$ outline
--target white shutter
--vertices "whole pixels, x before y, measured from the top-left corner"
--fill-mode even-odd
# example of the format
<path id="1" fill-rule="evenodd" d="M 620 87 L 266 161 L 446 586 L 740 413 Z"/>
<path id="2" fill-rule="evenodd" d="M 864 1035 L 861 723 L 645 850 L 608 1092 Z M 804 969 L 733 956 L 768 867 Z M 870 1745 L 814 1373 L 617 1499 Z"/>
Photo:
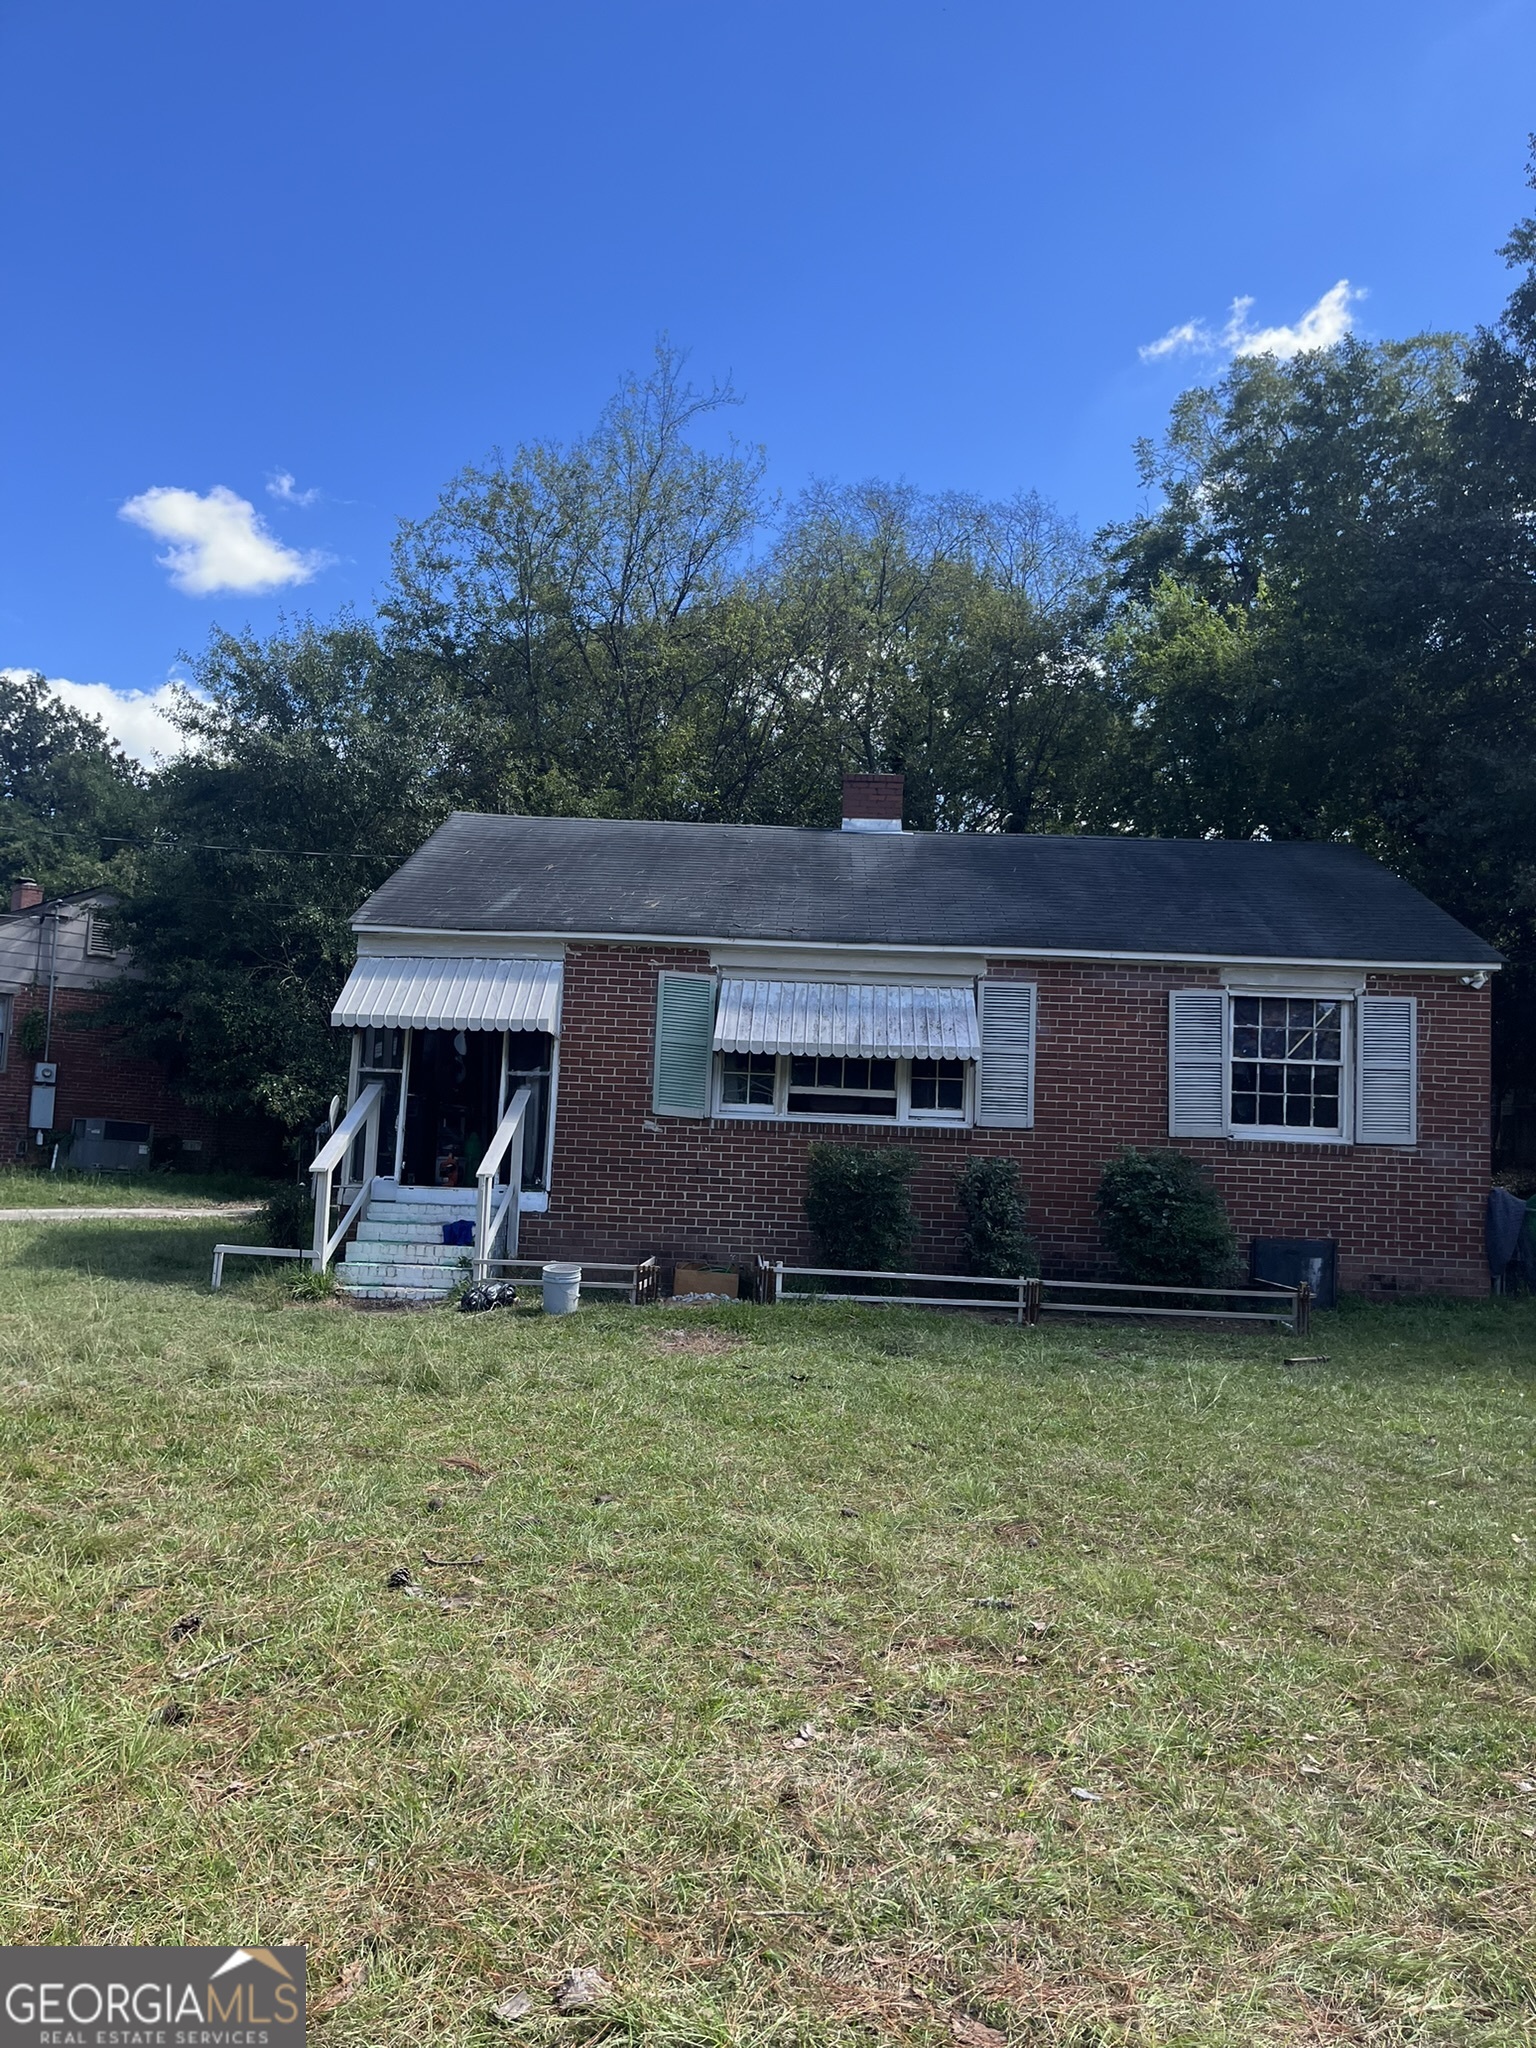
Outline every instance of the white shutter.
<path id="1" fill-rule="evenodd" d="M 662 971 L 658 982 L 653 1107 L 657 1114 L 703 1118 L 708 1112 L 716 985 L 713 976 Z"/>
<path id="2" fill-rule="evenodd" d="M 1172 1135 L 1217 1137 L 1226 1136 L 1225 1066 L 1226 1062 L 1226 996 L 1223 990 L 1197 989 L 1170 993 L 1169 1128 Z"/>
<path id="3" fill-rule="evenodd" d="M 1363 996 L 1358 1000 L 1358 1102 L 1355 1137 L 1360 1144 L 1416 1144 L 1416 1000 L 1403 997 Z"/>
<path id="4" fill-rule="evenodd" d="M 979 987 L 979 1013 L 981 1049 L 976 1118 L 977 1125 L 1008 1128 L 1032 1128 L 1036 998 L 1036 985 L 1014 980 L 983 980 Z"/>

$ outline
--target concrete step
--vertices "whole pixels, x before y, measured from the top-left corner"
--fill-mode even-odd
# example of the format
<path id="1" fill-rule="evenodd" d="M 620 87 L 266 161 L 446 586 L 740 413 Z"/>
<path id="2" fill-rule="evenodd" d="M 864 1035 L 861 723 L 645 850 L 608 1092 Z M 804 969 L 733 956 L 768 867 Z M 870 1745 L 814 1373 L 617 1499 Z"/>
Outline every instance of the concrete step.
<path id="1" fill-rule="evenodd" d="M 339 1279 L 349 1285 L 391 1284 L 400 1285 L 446 1294 L 468 1277 L 468 1268 L 445 1262 L 361 1260 L 346 1259 L 337 1270 Z"/>
<path id="2" fill-rule="evenodd" d="M 365 1214 L 371 1220 L 438 1226 L 452 1220 L 473 1220 L 477 1211 L 473 1199 L 456 1205 L 374 1200 L 368 1204 Z"/>
<path id="3" fill-rule="evenodd" d="M 345 1296 L 362 1301 L 398 1301 L 425 1304 L 442 1302 L 447 1296 L 440 1290 L 425 1290 L 389 1284 L 350 1284 L 343 1280 L 338 1280 L 337 1291 Z"/>
<path id="4" fill-rule="evenodd" d="M 400 1242 L 357 1239 L 348 1244 L 343 1255 L 348 1264 L 407 1263 L 424 1266 L 455 1268 L 473 1258 L 473 1248 L 469 1246 L 445 1246 L 439 1243 Z"/>
<path id="5" fill-rule="evenodd" d="M 358 1240 L 397 1243 L 409 1243 L 425 1245 L 443 1245 L 442 1223 L 400 1222 L 391 1217 L 370 1213 L 359 1223 L 356 1235 Z"/>

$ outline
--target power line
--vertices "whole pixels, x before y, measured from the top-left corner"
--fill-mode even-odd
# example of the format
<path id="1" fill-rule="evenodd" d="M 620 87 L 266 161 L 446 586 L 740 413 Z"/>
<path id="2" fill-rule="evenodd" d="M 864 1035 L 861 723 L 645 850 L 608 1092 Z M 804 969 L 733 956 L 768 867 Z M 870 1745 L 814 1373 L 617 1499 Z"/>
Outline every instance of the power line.
<path id="1" fill-rule="evenodd" d="M 376 849 L 341 852 L 324 850 L 221 845 L 216 843 L 187 841 L 179 839 L 144 842 L 121 835 L 96 834 L 101 844 L 117 844 L 141 850 L 210 851 L 233 854 L 329 860 L 407 859 L 410 853 Z"/>

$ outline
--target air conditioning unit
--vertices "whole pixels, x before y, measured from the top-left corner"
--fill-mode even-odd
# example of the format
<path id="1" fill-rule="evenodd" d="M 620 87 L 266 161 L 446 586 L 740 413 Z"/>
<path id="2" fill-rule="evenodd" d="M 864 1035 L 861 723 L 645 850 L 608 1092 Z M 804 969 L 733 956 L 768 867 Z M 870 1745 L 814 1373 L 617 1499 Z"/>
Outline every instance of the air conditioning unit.
<path id="1" fill-rule="evenodd" d="M 143 1170 L 151 1164 L 153 1129 L 149 1124 L 106 1118 L 83 1117 L 74 1119 L 68 1162 L 71 1169 L 97 1171 L 122 1171 Z"/>

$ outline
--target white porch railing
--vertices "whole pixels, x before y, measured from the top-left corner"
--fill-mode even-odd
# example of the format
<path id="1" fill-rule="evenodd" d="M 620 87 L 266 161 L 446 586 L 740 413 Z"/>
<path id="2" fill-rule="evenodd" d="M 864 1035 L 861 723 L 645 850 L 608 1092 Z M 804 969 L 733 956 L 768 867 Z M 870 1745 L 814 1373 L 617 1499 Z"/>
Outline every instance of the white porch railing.
<path id="1" fill-rule="evenodd" d="M 497 1263 L 496 1244 L 509 1219 L 507 1260 L 517 1259 L 525 1127 L 532 1091 L 525 1085 L 516 1091 L 476 1170 L 477 1196 L 473 1267 L 475 1282 L 488 1280 L 493 1263 Z M 504 1157 L 509 1159 L 507 1182 L 498 1204 L 496 1175 Z"/>
<path id="2" fill-rule="evenodd" d="M 312 1162 L 311 1171 L 314 1199 L 313 1271 L 324 1273 L 366 1203 L 377 1168 L 382 1083 L 372 1083 L 364 1089 Z M 347 1160 L 360 1130 L 363 1134 L 363 1157 L 361 1179 L 356 1196 L 333 1230 L 330 1223 L 337 1169 Z M 343 1176 L 343 1187 L 351 1185 Z"/>

